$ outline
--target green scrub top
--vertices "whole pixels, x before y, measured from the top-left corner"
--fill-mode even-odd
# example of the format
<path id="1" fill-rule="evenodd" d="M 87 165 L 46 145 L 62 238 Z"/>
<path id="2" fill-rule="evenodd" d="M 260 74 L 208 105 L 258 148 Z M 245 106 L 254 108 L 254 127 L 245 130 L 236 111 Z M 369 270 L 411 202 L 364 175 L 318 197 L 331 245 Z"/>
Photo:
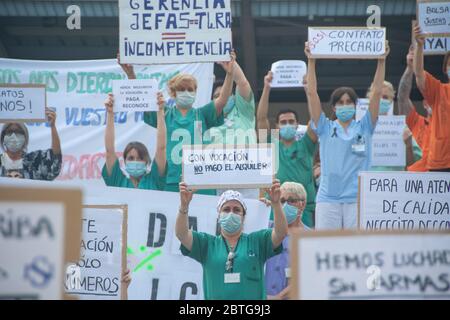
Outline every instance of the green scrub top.
<path id="1" fill-rule="evenodd" d="M 307 194 L 307 204 L 302 217 L 302 222 L 307 226 L 311 228 L 313 227 L 313 216 L 315 209 L 316 190 L 314 177 L 313 174 L 313 168 L 314 156 L 317 144 L 312 141 L 308 134 L 306 134 L 299 140 L 294 142 L 291 146 L 287 147 L 280 140 L 279 147 L 279 160 L 278 171 L 276 175 L 277 179 L 279 179 L 281 184 L 287 181 L 292 182 L 301 183 L 304 187 Z M 271 220 L 273 220 L 273 212 L 271 212 Z"/>
<path id="2" fill-rule="evenodd" d="M 191 108 L 184 118 L 181 112 L 175 107 L 165 107 L 165 117 L 167 132 L 167 156 L 168 166 L 165 191 L 170 191 L 179 192 L 178 186 L 182 171 L 181 161 L 182 157 L 182 145 L 202 144 L 202 133 L 206 132 L 209 128 L 222 125 L 224 120 L 222 114 L 217 116 L 214 100 L 200 108 Z M 144 122 L 153 127 L 157 128 L 157 111 L 144 112 Z M 196 193 L 216 195 L 215 190 L 200 190 Z M 175 163 L 172 158 L 172 152 L 179 156 L 179 164 Z"/>
<path id="3" fill-rule="evenodd" d="M 111 175 L 108 175 L 106 164 L 103 167 L 102 172 L 102 176 L 107 186 L 129 188 L 135 188 L 130 178 L 128 178 L 120 168 L 119 160 L 117 158 L 112 169 Z M 151 171 L 143 176 L 140 180 L 137 189 L 157 190 L 162 191 L 165 187 L 165 175 L 161 176 L 159 173 L 157 165 L 154 160 L 151 166 Z M 167 170 L 167 164 L 166 166 L 166 172 Z"/>
<path id="4" fill-rule="evenodd" d="M 272 242 L 272 229 L 266 229 L 248 234 L 242 233 L 235 250 L 235 257 L 233 263 L 233 269 L 227 273 L 240 273 L 240 283 L 225 283 L 226 263 L 229 250 L 225 240 L 221 235 L 215 236 L 205 233 L 192 231 L 193 235 L 192 251 L 187 250 L 182 244 L 180 248 L 183 255 L 190 257 L 202 264 L 203 270 L 203 280 L 204 298 L 207 300 L 266 300 L 266 294 L 264 280 L 264 263 L 270 258 L 282 252 L 283 248 L 282 244 L 274 250 Z"/>

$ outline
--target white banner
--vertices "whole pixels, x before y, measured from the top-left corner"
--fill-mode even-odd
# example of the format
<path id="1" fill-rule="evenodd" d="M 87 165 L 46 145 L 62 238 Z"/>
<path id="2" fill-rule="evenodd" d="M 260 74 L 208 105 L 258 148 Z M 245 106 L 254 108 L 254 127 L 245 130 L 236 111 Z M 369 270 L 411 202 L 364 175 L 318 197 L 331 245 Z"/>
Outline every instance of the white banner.
<path id="1" fill-rule="evenodd" d="M 112 91 L 112 81 L 118 79 L 127 79 L 115 59 L 105 60 L 79 61 L 43 61 L 0 59 L 0 83 L 42 83 L 47 85 L 47 105 L 56 108 L 57 118 L 57 127 L 62 145 L 63 165 L 58 180 L 77 180 L 89 185 L 105 185 L 100 174 L 105 160 L 104 138 L 106 115 L 104 104 L 107 94 Z M 166 89 L 167 81 L 180 72 L 191 74 L 198 80 L 197 98 L 194 107 L 202 106 L 208 103 L 211 99 L 213 79 L 213 63 L 207 63 L 201 64 L 154 66 L 135 66 L 136 74 L 138 79 L 156 79 L 168 103 L 173 105 L 173 99 L 170 99 Z M 121 154 L 128 143 L 132 141 L 140 141 L 146 145 L 152 158 L 156 148 L 156 129 L 152 128 L 143 122 L 143 112 L 118 112 L 116 116 L 116 151 Z M 40 149 L 47 149 L 51 147 L 51 133 L 46 124 L 28 124 L 30 135 L 29 151 Z"/>
<path id="2" fill-rule="evenodd" d="M 202 62 L 229 61 L 232 48 L 231 24 L 232 20 L 231 11 L 231 0 L 201 1 L 184 1 L 172 0 L 168 1 L 128 0 L 119 0 L 120 34 L 119 44 L 121 60 L 125 63 L 158 64 Z"/>
<path id="3" fill-rule="evenodd" d="M 450 173 L 421 173 L 399 172 L 362 172 L 360 176 L 359 191 L 359 228 L 364 229 L 400 229 L 404 230 L 421 229 L 445 229 L 450 230 Z"/>
<path id="4" fill-rule="evenodd" d="M 140 299 L 144 300 L 155 299 L 180 299 L 199 300 L 203 299 L 202 268 L 199 263 L 190 258 L 182 256 L 179 249 L 180 243 L 175 235 L 175 224 L 180 202 L 178 193 L 107 187 L 94 187 L 83 184 L 84 203 L 91 205 L 128 205 L 128 266 L 132 272 L 132 280 L 128 290 L 128 299 Z M 214 196 L 194 195 L 193 199 L 189 208 L 190 225 L 193 230 L 216 234 L 217 220 L 218 215 L 216 208 L 219 197 Z M 246 199 L 247 211 L 244 223 L 244 232 L 248 233 L 268 228 L 270 209 L 259 201 Z M 80 182 L 50 182 L 4 178 L 0 178 L 0 184 L 7 183 L 20 186 L 41 187 L 50 186 L 64 188 L 80 184 Z"/>

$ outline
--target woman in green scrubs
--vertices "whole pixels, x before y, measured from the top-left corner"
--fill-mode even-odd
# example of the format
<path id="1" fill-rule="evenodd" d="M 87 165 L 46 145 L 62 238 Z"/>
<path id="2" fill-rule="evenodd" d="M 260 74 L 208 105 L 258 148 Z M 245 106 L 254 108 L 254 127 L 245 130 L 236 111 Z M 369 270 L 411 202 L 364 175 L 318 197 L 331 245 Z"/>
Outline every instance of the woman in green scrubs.
<path id="1" fill-rule="evenodd" d="M 183 181 L 179 186 L 181 203 L 176 222 L 176 236 L 180 240 L 182 254 L 188 256 L 202 264 L 203 270 L 203 278 L 204 296 L 206 300 L 232 299 L 237 300 L 266 300 L 266 294 L 264 280 L 264 263 L 270 258 L 281 253 L 283 248 L 282 243 L 287 234 L 288 226 L 280 201 L 280 182 L 275 179 L 269 192 L 272 200 L 271 204 L 274 212 L 274 228 L 262 230 L 248 234 L 242 232 L 247 209 L 240 192 L 229 190 L 223 193 L 217 205 L 218 219 L 221 229 L 221 235 L 215 236 L 201 232 L 197 232 L 189 229 L 188 208 L 194 194 Z"/>
<path id="2" fill-rule="evenodd" d="M 114 116 L 113 108 L 114 104 L 114 97 L 110 93 L 105 103 L 107 114 L 107 121 L 105 134 L 106 162 L 102 170 L 102 175 L 106 185 L 115 187 L 134 188 L 152 190 L 163 190 L 165 187 L 166 163 L 166 128 L 164 114 L 164 106 L 165 102 L 162 93 L 157 94 L 159 109 L 158 114 L 157 143 L 155 157 L 153 164 L 150 158 L 149 153 L 145 145 L 139 142 L 130 142 L 126 147 L 123 154 L 127 175 L 121 170 L 120 165 L 115 149 Z"/>

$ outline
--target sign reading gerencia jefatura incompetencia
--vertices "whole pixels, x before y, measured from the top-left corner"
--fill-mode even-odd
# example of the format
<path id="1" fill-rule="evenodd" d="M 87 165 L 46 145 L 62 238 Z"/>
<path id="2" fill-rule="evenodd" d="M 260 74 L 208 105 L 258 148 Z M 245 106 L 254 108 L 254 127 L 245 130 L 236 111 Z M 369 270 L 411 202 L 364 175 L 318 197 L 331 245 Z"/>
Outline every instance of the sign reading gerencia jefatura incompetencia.
<path id="1" fill-rule="evenodd" d="M 120 55 L 122 63 L 149 64 L 229 61 L 232 48 L 231 24 L 232 18 L 230 0 L 189 0 L 177 1 L 155 0 L 119 0 L 120 20 Z"/>

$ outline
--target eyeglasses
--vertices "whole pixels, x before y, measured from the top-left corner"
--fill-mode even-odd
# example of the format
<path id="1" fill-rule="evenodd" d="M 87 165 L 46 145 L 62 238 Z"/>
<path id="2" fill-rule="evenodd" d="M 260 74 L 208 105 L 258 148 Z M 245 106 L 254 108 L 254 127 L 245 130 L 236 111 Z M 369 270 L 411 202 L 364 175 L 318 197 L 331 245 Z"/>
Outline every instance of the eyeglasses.
<path id="1" fill-rule="evenodd" d="M 289 197 L 288 199 L 282 198 L 280 200 L 282 204 L 283 204 L 287 202 L 289 203 L 287 204 L 295 204 L 299 202 L 304 202 L 305 200 L 306 199 L 293 198 Z"/>
<path id="2" fill-rule="evenodd" d="M 232 271 L 234 258 L 235 257 L 235 253 L 232 251 L 231 250 L 228 254 L 227 260 L 226 263 L 226 269 L 227 273 L 228 271 Z"/>

